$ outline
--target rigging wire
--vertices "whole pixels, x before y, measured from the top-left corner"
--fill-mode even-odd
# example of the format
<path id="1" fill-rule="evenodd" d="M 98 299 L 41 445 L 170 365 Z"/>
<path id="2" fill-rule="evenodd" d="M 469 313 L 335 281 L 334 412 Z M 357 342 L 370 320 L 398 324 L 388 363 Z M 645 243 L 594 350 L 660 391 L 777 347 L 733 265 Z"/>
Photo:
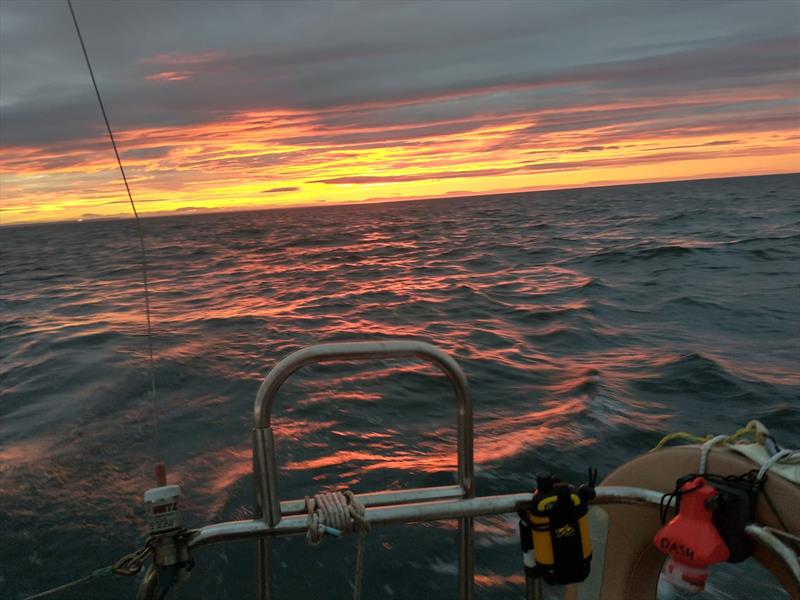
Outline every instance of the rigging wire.
<path id="1" fill-rule="evenodd" d="M 153 402 L 154 422 L 155 460 L 157 472 L 161 463 L 160 432 L 159 410 L 156 387 L 150 302 L 147 255 L 142 226 L 140 220 L 114 136 L 100 92 L 71 0 L 66 0 L 82 50 L 110 140 L 134 216 L 140 247 L 147 329 L 150 384 Z"/>

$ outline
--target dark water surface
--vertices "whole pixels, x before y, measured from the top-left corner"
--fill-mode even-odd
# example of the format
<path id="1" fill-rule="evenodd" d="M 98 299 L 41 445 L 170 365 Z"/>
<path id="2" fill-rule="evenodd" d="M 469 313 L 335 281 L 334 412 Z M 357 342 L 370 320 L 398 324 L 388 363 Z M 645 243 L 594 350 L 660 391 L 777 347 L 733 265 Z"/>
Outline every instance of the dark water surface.
<path id="1" fill-rule="evenodd" d="M 253 398 L 266 371 L 285 353 L 314 342 L 399 337 L 430 341 L 456 356 L 471 382 L 475 406 L 475 450 L 478 495 L 530 489 L 535 471 L 547 469 L 577 481 L 591 463 L 603 473 L 650 448 L 668 431 L 731 432 L 753 417 L 762 420 L 785 446 L 800 446 L 800 376 L 798 370 L 800 235 L 800 176 L 794 175 L 517 194 L 455 200 L 158 218 L 144 221 L 150 255 L 163 454 L 186 496 L 189 525 L 247 517 L 253 502 L 250 442 Z M 135 548 L 143 530 L 141 495 L 151 484 L 153 440 L 140 267 L 131 220 L 6 228 L 1 232 L 0 459 L 0 593 L 11 600 L 84 574 Z M 454 403 L 446 380 L 431 370 L 412 364 L 384 362 L 371 371 L 360 365 L 306 369 L 281 392 L 275 416 L 285 499 L 344 483 L 359 491 L 451 483 L 455 459 Z M 368 537 L 366 598 L 452 598 L 456 588 L 455 525 L 438 523 L 377 529 Z M 281 598 L 348 597 L 355 553 L 351 542 L 327 541 L 315 551 L 298 538 L 276 542 L 275 588 Z M 479 598 L 521 597 L 520 558 L 514 517 L 479 519 L 476 551 Z M 253 598 L 254 544 L 233 543 L 201 550 L 191 583 L 169 598 Z M 782 597 L 772 581 L 724 571 L 712 585 L 711 598 Z M 60 598 L 132 598 L 137 581 L 110 578 Z M 591 382 L 590 368 L 600 372 L 600 384 Z"/>

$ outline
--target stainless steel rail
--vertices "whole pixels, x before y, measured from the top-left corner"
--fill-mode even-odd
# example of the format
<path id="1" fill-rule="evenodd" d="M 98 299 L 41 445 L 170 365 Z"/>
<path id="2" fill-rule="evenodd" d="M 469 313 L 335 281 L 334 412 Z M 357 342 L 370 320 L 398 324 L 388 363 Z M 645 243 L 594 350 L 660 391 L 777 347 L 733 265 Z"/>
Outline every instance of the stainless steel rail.
<path id="1" fill-rule="evenodd" d="M 785 544 L 767 528 L 754 524 L 746 525 L 745 533 L 757 542 L 762 544 L 770 549 L 777 557 L 781 559 L 790 571 L 796 584 L 800 587 L 800 563 L 797 556 L 791 548 Z"/>
<path id="2" fill-rule="evenodd" d="M 455 499 L 468 500 L 474 497 L 473 434 L 473 415 L 468 383 L 463 371 L 452 357 L 434 346 L 423 342 L 408 340 L 379 342 L 351 342 L 320 344 L 296 351 L 279 361 L 268 374 L 259 389 L 254 406 L 253 455 L 254 482 L 256 490 L 255 515 L 266 530 L 275 531 L 281 528 L 304 508 L 302 500 L 282 501 L 279 494 L 274 435 L 271 424 L 271 413 L 275 397 L 283 383 L 296 371 L 309 364 L 339 361 L 353 361 L 416 358 L 432 363 L 448 377 L 455 391 L 457 402 L 457 485 L 405 490 L 389 490 L 363 496 L 365 505 L 374 508 L 387 505 L 416 505 L 420 502 L 451 501 Z M 465 514 L 454 518 L 459 518 L 459 599 L 471 600 L 474 565 L 473 550 L 473 524 L 471 515 Z M 258 535 L 258 600 L 267 600 L 271 595 L 270 536 Z"/>
<path id="3" fill-rule="evenodd" d="M 530 500 L 531 493 L 503 495 L 389 506 L 369 505 L 366 511 L 366 519 L 373 525 L 420 522 L 514 513 Z M 261 519 L 246 520 L 210 525 L 191 531 L 189 541 L 190 550 L 213 544 L 246 539 L 257 539 L 304 534 L 308 525 L 305 515 L 298 514 L 284 517 L 277 526 L 270 526 Z M 596 505 L 617 504 L 659 506 L 663 493 L 640 488 L 620 486 L 601 486 L 596 489 L 597 497 L 592 503 Z M 759 543 L 770 549 L 786 566 L 796 583 L 800 587 L 800 563 L 791 549 L 766 528 L 753 524 L 747 526 L 746 533 Z M 369 503 L 369 494 L 356 496 L 364 504 Z"/>
<path id="4" fill-rule="evenodd" d="M 531 500 L 531 492 L 503 495 L 386 506 L 366 506 L 366 519 L 373 525 L 421 522 L 510 513 L 514 513 Z M 285 516 L 277 526 L 270 526 L 262 519 L 255 519 L 221 523 L 200 528 L 192 532 L 189 543 L 190 548 L 196 548 L 211 544 L 243 539 L 304 534 L 307 528 L 307 517 L 303 514 Z M 594 504 L 632 504 L 658 506 L 663 493 L 639 488 L 609 486 L 596 488 L 597 495 Z M 366 504 L 369 495 L 356 495 L 358 500 Z"/>

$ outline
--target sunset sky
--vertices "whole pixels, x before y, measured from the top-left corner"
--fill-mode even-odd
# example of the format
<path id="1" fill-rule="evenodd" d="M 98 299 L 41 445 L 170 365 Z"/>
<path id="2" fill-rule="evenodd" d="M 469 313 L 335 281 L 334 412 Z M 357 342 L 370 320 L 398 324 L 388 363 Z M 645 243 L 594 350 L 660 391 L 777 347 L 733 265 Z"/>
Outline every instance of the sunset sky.
<path id="1" fill-rule="evenodd" d="M 632 182 L 791 172 L 800 171 L 800 2 L 308 2 L 83 2 L 73 2 L 140 212 L 149 213 L 449 196 Z M 0 103 L 2 158 L 0 169 L 0 224 L 129 214 L 128 204 L 65 1 L 11 2 L 0 3 Z"/>

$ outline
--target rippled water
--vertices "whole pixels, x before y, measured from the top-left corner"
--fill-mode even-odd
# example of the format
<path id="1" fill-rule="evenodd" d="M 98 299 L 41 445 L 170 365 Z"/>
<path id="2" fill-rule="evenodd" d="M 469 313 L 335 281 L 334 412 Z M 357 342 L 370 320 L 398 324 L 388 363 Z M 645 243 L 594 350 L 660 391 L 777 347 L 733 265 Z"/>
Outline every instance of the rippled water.
<path id="1" fill-rule="evenodd" d="M 728 432 L 757 417 L 787 446 L 800 446 L 800 376 L 798 370 L 800 227 L 800 175 L 518 194 L 440 201 L 157 218 L 144 221 L 150 256 L 163 449 L 172 477 L 184 486 L 190 525 L 248 516 L 252 505 L 250 428 L 252 405 L 259 382 L 276 359 L 299 347 L 322 341 L 403 337 L 431 341 L 456 356 L 471 382 L 475 405 L 475 451 L 478 495 L 524 491 L 541 469 L 579 480 L 590 463 L 604 472 L 647 450 L 667 431 Z M 153 443 L 138 253 L 131 220 L 7 228 L 1 231 L 2 324 L 0 456 L 2 460 L 0 574 L 2 598 L 15 598 L 88 572 L 133 549 L 143 529 L 140 495 L 150 485 Z M 357 491 L 450 483 L 454 464 L 454 409 L 444 377 L 420 365 L 385 362 L 372 371 L 360 365 L 305 369 L 279 396 L 276 415 L 284 497 L 292 498 L 344 482 Z M 382 528 L 370 535 L 365 586 L 367 598 L 434 598 L 455 593 L 455 526 L 443 523 Z M 346 598 L 355 555 L 350 542 L 326 544 L 311 552 L 300 538 L 277 541 L 276 589 L 281 597 L 315 597 L 315 589 Z M 520 562 L 515 521 L 511 516 L 478 521 L 478 598 L 520 597 Z M 235 543 L 202 550 L 191 583 L 170 598 L 244 598 L 253 596 L 253 544 Z M 133 597 L 136 581 L 106 579 L 63 598 Z M 750 581 L 760 598 L 780 597 L 773 583 Z M 739 597 L 726 592 L 723 576 L 716 597 Z"/>

